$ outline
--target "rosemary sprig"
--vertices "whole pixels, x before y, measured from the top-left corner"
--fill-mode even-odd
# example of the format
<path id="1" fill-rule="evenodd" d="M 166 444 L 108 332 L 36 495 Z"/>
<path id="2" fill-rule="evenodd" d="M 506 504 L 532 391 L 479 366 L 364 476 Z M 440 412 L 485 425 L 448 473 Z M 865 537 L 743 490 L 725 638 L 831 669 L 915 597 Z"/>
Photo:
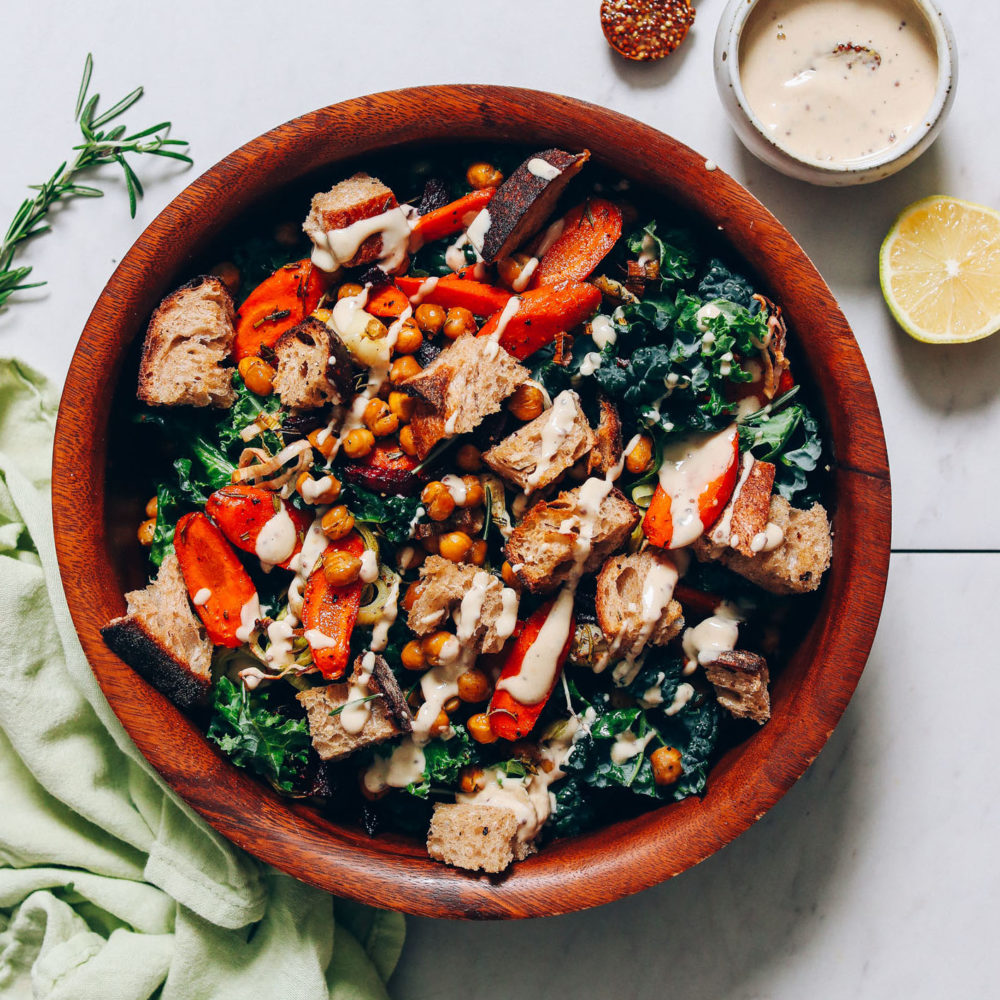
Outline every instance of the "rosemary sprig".
<path id="1" fill-rule="evenodd" d="M 162 122 L 128 135 L 124 123 L 105 128 L 136 103 L 143 96 L 143 87 L 138 87 L 101 114 L 97 114 L 98 94 L 88 95 L 93 66 L 92 56 L 88 53 L 73 118 L 79 126 L 83 142 L 73 147 L 74 158 L 63 163 L 44 184 L 29 186 L 38 193 L 21 204 L 0 244 L 0 310 L 13 293 L 46 284 L 26 281 L 32 270 L 31 266 L 13 267 L 13 260 L 18 249 L 25 241 L 48 231 L 50 226 L 43 221 L 51 207 L 59 201 L 77 197 L 102 197 L 103 190 L 76 182 L 77 175 L 100 165 L 118 163 L 123 170 L 129 198 L 130 214 L 134 218 L 138 199 L 143 195 L 142 185 L 127 159 L 126 154 L 150 154 L 193 163 L 185 152 L 172 147 L 189 147 L 186 141 L 168 138 L 171 122 Z"/>

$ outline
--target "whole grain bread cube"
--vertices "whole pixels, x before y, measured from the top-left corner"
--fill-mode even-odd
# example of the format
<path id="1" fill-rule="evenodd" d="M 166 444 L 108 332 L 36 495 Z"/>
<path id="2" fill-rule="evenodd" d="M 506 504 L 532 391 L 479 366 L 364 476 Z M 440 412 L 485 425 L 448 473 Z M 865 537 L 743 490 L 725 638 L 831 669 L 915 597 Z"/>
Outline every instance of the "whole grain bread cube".
<path id="1" fill-rule="evenodd" d="M 421 581 L 416 590 L 417 596 L 408 614 L 407 624 L 412 631 L 421 636 L 434 632 L 460 606 L 465 595 L 470 591 L 478 574 L 488 577 L 479 614 L 479 619 L 471 638 L 481 652 L 490 653 L 499 652 L 508 636 L 498 634 L 497 627 L 503 613 L 503 584 L 500 579 L 469 563 L 455 563 L 436 555 L 427 557 L 420 570 Z"/>
<path id="2" fill-rule="evenodd" d="M 156 309 L 147 328 L 139 370 L 137 395 L 140 400 L 150 405 L 172 406 L 177 405 L 230 407 L 236 398 L 232 383 L 232 368 L 228 367 L 235 334 L 235 314 L 232 299 L 223 282 L 216 276 L 202 276 L 182 286 L 165 298 Z"/>
<path id="3" fill-rule="evenodd" d="M 529 372 L 496 343 L 488 338 L 464 335 L 449 345 L 422 371 L 400 384 L 400 388 L 422 400 L 416 407 L 410 423 L 418 456 L 423 460 L 438 441 L 446 437 L 473 431 L 487 415 L 498 412 L 504 400 L 529 378 Z"/>
<path id="4" fill-rule="evenodd" d="M 770 703 L 768 687 L 769 673 L 766 660 L 757 654 L 743 650 L 723 651 L 715 660 L 705 666 L 706 676 L 715 689 L 718 702 L 735 717 L 752 719 L 761 725 L 770 718 Z"/>
<path id="5" fill-rule="evenodd" d="M 755 554 L 752 545 L 754 538 L 766 530 L 770 512 L 770 501 L 776 469 L 773 464 L 756 460 L 749 452 L 744 454 L 740 477 L 733 495 L 715 524 L 708 530 L 707 535 L 713 545 L 730 547 L 750 558 Z"/>
<path id="6" fill-rule="evenodd" d="M 596 614 L 602 630 L 609 639 L 616 640 L 620 649 L 633 650 L 647 627 L 643 617 L 644 595 L 649 574 L 659 567 L 675 571 L 675 563 L 665 552 L 649 547 L 638 553 L 617 555 L 607 561 L 597 576 L 596 603 Z M 684 625 L 681 604 L 671 597 L 661 611 L 646 641 L 655 645 L 664 645 L 680 633 Z M 655 602 L 659 596 L 655 593 L 650 595 Z"/>
<path id="7" fill-rule="evenodd" d="M 211 686 L 212 645 L 192 607 L 176 555 L 172 551 L 162 562 L 155 581 L 143 589 L 125 594 L 127 613 L 109 623 L 100 631 L 108 647 L 137 672 L 179 707 L 188 708 L 205 703 Z"/>
<path id="8" fill-rule="evenodd" d="M 534 154 L 517 167 L 498 189 L 489 203 L 467 229 L 469 240 L 485 261 L 490 262 L 509 255 L 515 251 L 540 229 L 551 213 L 556 202 L 570 180 L 578 173 L 590 156 L 587 150 L 576 154 L 552 148 Z"/>
<path id="9" fill-rule="evenodd" d="M 715 560 L 771 593 L 780 594 L 806 593 L 817 589 L 832 558 L 831 526 L 825 508 L 816 502 L 809 510 L 794 509 L 782 496 L 774 495 L 770 498 L 768 521 L 782 530 L 782 542 L 770 551 L 763 551 L 747 556 L 730 548 L 717 547 L 704 535 L 691 547 L 700 561 Z"/>
<path id="10" fill-rule="evenodd" d="M 397 206 L 397 201 L 393 191 L 379 180 L 360 171 L 351 177 L 334 185 L 329 191 L 316 194 L 312 199 L 310 211 L 302 228 L 314 243 L 320 242 L 327 232 L 346 228 L 354 223 L 380 215 Z M 344 266 L 353 267 L 373 263 L 379 259 L 383 251 L 383 242 L 381 233 L 374 233 L 364 240 L 353 257 L 344 262 Z"/>
<path id="11" fill-rule="evenodd" d="M 533 592 L 542 593 L 556 589 L 564 583 L 575 567 L 575 545 L 580 529 L 583 512 L 580 502 L 580 486 L 572 490 L 562 492 L 553 500 L 536 503 L 514 529 L 505 547 L 506 558 L 520 582 Z M 639 509 L 617 489 L 613 489 L 602 501 L 597 511 L 590 553 L 584 564 L 583 572 L 594 572 L 613 552 L 622 547 L 640 519 Z"/>
<path id="12" fill-rule="evenodd" d="M 521 853 L 517 841 L 518 818 L 514 810 L 500 806 L 465 803 L 452 804 L 438 803 L 434 806 L 427 839 L 427 851 L 431 858 L 471 871 L 481 870 L 490 874 L 497 874 L 505 870 Z"/>
<path id="13" fill-rule="evenodd" d="M 482 455 L 483 461 L 502 477 L 515 484 L 526 493 L 542 490 L 554 482 L 593 448 L 597 440 L 581 407 L 578 393 L 566 389 L 553 400 L 553 405 L 536 418 L 525 424 Z"/>
<path id="14" fill-rule="evenodd" d="M 331 355 L 331 332 L 324 323 L 316 319 L 308 319 L 282 334 L 274 347 L 277 365 L 273 382 L 274 388 L 286 408 L 298 410 L 318 409 L 330 403 L 345 403 L 329 379 Z"/>
<path id="15" fill-rule="evenodd" d="M 588 459 L 588 475 L 605 475 L 618 464 L 621 459 L 623 450 L 621 421 L 617 409 L 613 403 L 602 395 L 599 399 L 600 416 L 596 434 L 596 441 Z"/>
<path id="16" fill-rule="evenodd" d="M 295 697 L 306 710 L 313 745 L 320 758 L 325 761 L 342 759 L 366 747 L 381 743 L 407 732 L 412 728 L 412 719 L 405 705 L 405 698 L 389 669 L 381 657 L 377 657 L 368 682 L 362 683 L 363 673 L 360 656 L 355 664 L 350 681 L 314 687 L 301 692 Z M 368 718 L 360 732 L 350 733 L 344 728 L 340 714 L 330 714 L 359 697 L 352 687 L 356 687 L 382 695 L 366 703 L 369 711 Z"/>

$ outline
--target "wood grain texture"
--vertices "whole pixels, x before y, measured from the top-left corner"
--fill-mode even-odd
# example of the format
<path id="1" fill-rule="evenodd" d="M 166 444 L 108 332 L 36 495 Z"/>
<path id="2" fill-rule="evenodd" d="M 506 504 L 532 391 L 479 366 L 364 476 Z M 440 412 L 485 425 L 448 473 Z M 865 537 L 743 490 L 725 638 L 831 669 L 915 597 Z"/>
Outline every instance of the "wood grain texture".
<path id="1" fill-rule="evenodd" d="M 142 752 L 174 788 L 219 831 L 249 852 L 317 886 L 373 905 L 443 917 L 502 918 L 550 915 L 604 903 L 667 879 L 704 859 L 741 833 L 778 801 L 820 751 L 846 707 L 866 661 L 880 612 L 889 559 L 890 493 L 887 457 L 876 399 L 858 345 L 824 281 L 793 238 L 761 204 L 721 170 L 707 170 L 704 158 L 669 137 L 627 117 L 567 98 L 519 89 L 479 86 L 419 88 L 359 98 L 303 116 L 252 141 L 216 165 L 177 197 L 144 232 L 112 276 L 81 336 L 64 390 L 56 434 L 53 471 L 53 508 L 59 561 L 72 615 L 90 663 L 112 707 Z M 131 392 L 129 361 L 149 315 L 164 294 L 188 277 L 194 260 L 228 224 L 275 189 L 324 167 L 334 180 L 336 163 L 392 148 L 457 140 L 522 143 L 591 150 L 595 159 L 695 213 L 748 262 L 769 294 L 784 307 L 826 417 L 833 446 L 834 560 L 824 585 L 818 617 L 774 684 L 772 721 L 718 761 L 703 799 L 688 799 L 579 837 L 556 842 L 499 878 L 471 875 L 430 861 L 421 843 L 399 836 L 367 837 L 357 826 L 325 820 L 308 806 L 283 800 L 230 764 L 207 743 L 196 726 L 107 649 L 98 629 L 124 608 L 122 593 L 142 576 L 141 554 L 121 543 L 120 501 L 107 490 L 108 467 L 128 459 L 107 452 L 114 392 Z"/>

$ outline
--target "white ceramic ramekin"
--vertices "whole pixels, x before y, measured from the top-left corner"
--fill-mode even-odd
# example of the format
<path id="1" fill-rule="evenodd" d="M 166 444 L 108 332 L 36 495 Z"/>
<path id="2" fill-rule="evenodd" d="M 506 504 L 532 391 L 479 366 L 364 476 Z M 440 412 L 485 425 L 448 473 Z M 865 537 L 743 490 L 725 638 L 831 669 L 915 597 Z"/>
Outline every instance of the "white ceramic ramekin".
<path id="1" fill-rule="evenodd" d="M 774 141 L 746 101 L 740 78 L 739 54 L 741 35 L 759 0 L 730 0 L 721 18 L 715 40 L 714 65 L 716 83 L 723 105 L 738 136 L 748 150 L 764 162 L 787 175 L 811 183 L 828 186 L 843 186 L 867 183 L 888 177 L 914 161 L 934 141 L 941 129 L 953 102 L 957 83 L 958 57 L 955 39 L 950 25 L 937 5 L 929 0 L 910 0 L 915 8 L 922 12 L 933 34 L 937 51 L 938 77 L 934 98 L 922 123 L 899 146 L 844 164 L 839 164 L 805 158 L 792 154 Z"/>

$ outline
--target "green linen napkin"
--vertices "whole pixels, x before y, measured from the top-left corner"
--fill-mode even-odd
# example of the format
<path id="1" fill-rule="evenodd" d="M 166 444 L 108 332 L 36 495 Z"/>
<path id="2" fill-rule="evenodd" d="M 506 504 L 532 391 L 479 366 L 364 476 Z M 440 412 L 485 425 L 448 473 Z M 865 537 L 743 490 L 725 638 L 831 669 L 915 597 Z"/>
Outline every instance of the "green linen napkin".
<path id="1" fill-rule="evenodd" d="M 397 963 L 405 931 L 401 916 L 336 899 L 263 865 L 225 841 L 173 794 L 136 749 L 107 704 L 78 643 L 61 588 L 50 521 L 49 468 L 57 399 L 42 376 L 16 361 L 0 360 L 0 915 L 0 996 L 74 1000 L 142 1000 L 155 994 L 162 1000 L 289 1000 L 386 998 L 384 983 Z"/>

